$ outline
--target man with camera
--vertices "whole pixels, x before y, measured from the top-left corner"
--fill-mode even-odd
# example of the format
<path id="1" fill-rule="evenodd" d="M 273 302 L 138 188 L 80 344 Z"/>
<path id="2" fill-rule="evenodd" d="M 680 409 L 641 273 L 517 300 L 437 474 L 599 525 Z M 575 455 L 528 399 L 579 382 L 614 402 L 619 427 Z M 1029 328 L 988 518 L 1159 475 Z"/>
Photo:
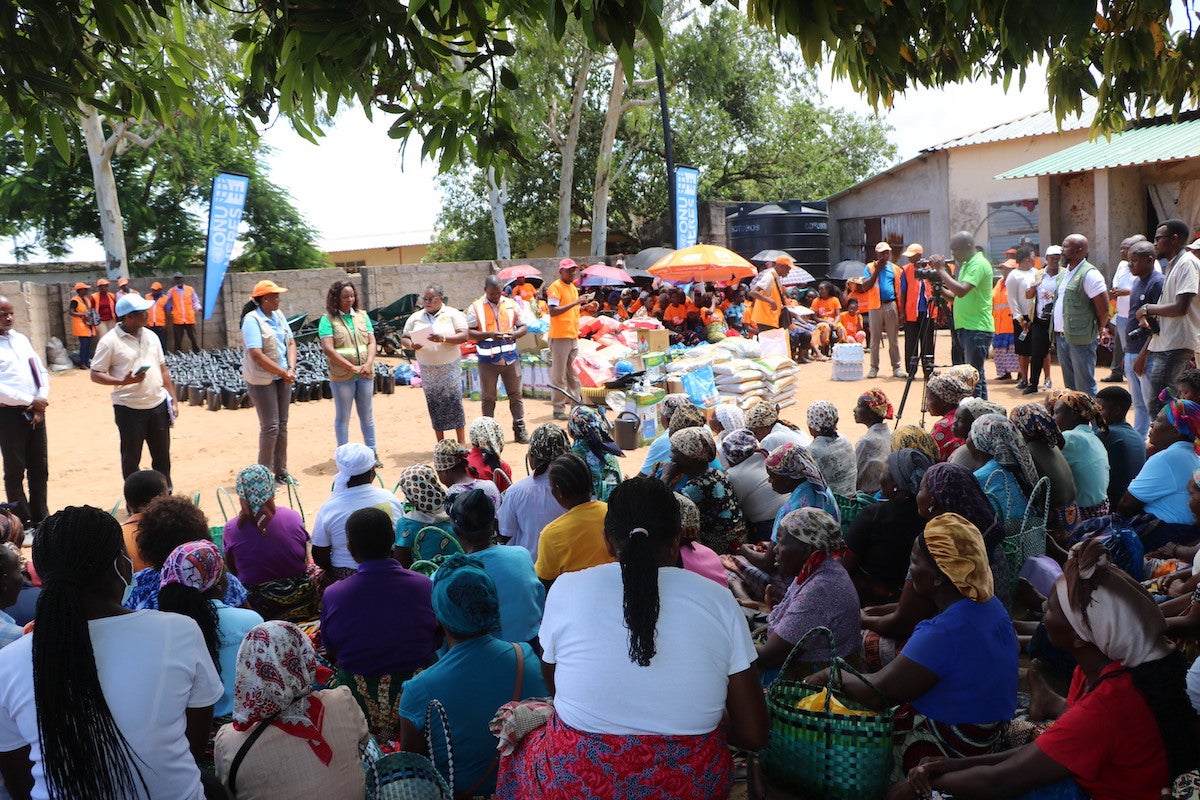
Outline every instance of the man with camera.
<path id="1" fill-rule="evenodd" d="M 868 312 L 868 323 L 870 330 L 870 357 L 871 363 L 867 378 L 875 378 L 878 374 L 882 339 L 886 333 L 889 344 L 889 354 L 894 377 L 905 378 L 907 374 L 900 365 L 899 334 L 899 316 L 897 308 L 900 280 L 900 270 L 891 260 L 891 246 L 887 241 L 880 241 L 875 247 L 876 260 L 865 267 L 861 283 L 848 285 L 859 296 L 860 306 Z"/>
<path id="2" fill-rule="evenodd" d="M 976 251 L 972 233 L 961 231 L 952 236 L 950 245 L 953 257 L 961 266 L 956 277 L 950 274 L 943 255 L 938 254 L 930 257 L 930 266 L 940 274 L 943 297 L 954 302 L 954 333 L 961 344 L 966 362 L 976 369 L 980 377 L 974 391 L 976 396 L 987 400 L 988 396 L 984 365 L 994 336 L 994 320 L 992 310 L 993 269 L 984 253 Z"/>

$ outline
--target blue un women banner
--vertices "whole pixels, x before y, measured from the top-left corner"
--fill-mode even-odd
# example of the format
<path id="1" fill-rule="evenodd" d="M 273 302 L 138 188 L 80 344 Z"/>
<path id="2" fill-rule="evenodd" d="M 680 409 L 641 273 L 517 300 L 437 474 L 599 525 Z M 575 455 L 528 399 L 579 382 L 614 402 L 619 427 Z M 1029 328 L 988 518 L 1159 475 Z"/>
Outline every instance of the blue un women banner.
<path id="1" fill-rule="evenodd" d="M 698 244 L 699 225 L 698 212 L 698 185 L 699 171 L 694 168 L 681 166 L 675 169 L 676 201 L 675 216 L 676 250 Z"/>
<path id="2" fill-rule="evenodd" d="M 224 173 L 218 173 L 213 180 L 208 231 L 204 288 L 204 320 L 210 319 L 214 312 L 219 291 L 229 265 L 237 238 L 247 193 L 249 180 L 248 176 Z"/>

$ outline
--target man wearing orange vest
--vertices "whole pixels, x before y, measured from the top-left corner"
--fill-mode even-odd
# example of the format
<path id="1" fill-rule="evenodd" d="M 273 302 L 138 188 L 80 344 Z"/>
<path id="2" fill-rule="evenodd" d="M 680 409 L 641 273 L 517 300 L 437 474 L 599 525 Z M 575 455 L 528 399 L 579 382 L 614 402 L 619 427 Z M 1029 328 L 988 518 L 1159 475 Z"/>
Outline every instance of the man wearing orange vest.
<path id="1" fill-rule="evenodd" d="M 163 291 L 162 283 L 157 281 L 151 284 L 149 298 L 155 303 L 148 310 L 148 319 L 147 326 L 159 339 L 164 351 L 167 346 L 167 312 L 166 308 L 169 298 Z"/>
<path id="2" fill-rule="evenodd" d="M 899 292 L 902 324 L 905 346 L 905 364 L 909 374 L 914 374 L 918 363 L 922 365 L 926 378 L 932 372 L 934 360 L 935 329 L 929 314 L 932 297 L 932 287 L 928 280 L 919 280 L 914 273 L 923 254 L 923 245 L 912 242 L 903 253 L 908 262 L 901 271 Z"/>
<path id="3" fill-rule="evenodd" d="M 69 306 L 72 323 L 72 334 L 76 336 L 79 342 L 79 369 L 85 369 L 89 367 L 97 335 L 96 323 L 98 318 L 95 308 L 92 304 L 88 292 L 90 288 L 88 284 L 78 281 L 74 286 L 76 294 L 70 301 Z"/>
<path id="4" fill-rule="evenodd" d="M 484 295 L 467 307 L 466 316 L 469 340 L 476 341 L 483 416 L 493 417 L 496 405 L 498 380 L 503 379 L 508 398 L 516 443 L 525 443 L 529 441 L 524 422 L 524 408 L 522 394 L 522 372 L 515 340 L 526 334 L 526 325 L 521 321 L 516 303 L 503 295 L 501 283 L 497 277 L 490 275 L 484 281 Z"/>
<path id="5" fill-rule="evenodd" d="M 899 344 L 899 315 L 897 307 L 900 285 L 900 268 L 891 261 L 891 246 L 887 241 L 880 241 L 875 247 L 876 260 L 864 268 L 861 282 L 847 286 L 859 296 L 861 308 L 867 312 L 870 332 L 870 349 L 871 363 L 867 378 L 876 378 L 878 374 L 882 341 L 885 333 L 889 342 L 889 356 L 893 369 L 893 377 L 904 378 L 908 375 L 901 367 Z"/>
<path id="6" fill-rule="evenodd" d="M 774 329 L 780 327 L 780 320 L 784 305 L 782 279 L 788 275 L 795 261 L 787 254 L 777 257 L 770 267 L 763 270 L 751 285 L 749 296 L 753 301 L 749 317 L 751 322 L 761 331 Z"/>
<path id="7" fill-rule="evenodd" d="M 184 277 L 180 272 L 173 275 L 174 285 L 167 293 L 168 299 L 164 309 L 169 312 L 174 331 L 174 350 L 181 353 L 184 334 L 188 336 L 193 351 L 200 351 L 195 334 L 195 324 L 197 315 L 201 310 L 201 304 L 195 290 L 184 283 Z"/>

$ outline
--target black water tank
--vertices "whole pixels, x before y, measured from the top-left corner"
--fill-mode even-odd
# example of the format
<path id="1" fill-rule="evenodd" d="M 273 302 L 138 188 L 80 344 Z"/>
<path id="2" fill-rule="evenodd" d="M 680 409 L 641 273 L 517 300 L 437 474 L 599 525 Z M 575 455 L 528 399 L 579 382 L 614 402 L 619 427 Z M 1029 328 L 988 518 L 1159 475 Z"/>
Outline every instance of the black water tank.
<path id="1" fill-rule="evenodd" d="M 796 264 L 807 270 L 816 278 L 823 278 L 829 270 L 830 260 L 827 205 L 825 201 L 805 201 L 794 199 L 773 203 L 746 202 L 732 206 L 727 210 L 726 223 L 728 248 L 748 259 L 763 250 L 776 249 L 786 251 L 795 259 Z"/>

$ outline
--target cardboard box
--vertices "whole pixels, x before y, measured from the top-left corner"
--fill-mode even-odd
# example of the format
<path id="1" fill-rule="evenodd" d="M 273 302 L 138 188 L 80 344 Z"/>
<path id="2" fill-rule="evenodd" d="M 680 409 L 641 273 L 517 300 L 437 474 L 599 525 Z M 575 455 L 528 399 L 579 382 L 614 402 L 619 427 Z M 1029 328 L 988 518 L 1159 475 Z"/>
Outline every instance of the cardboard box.
<path id="1" fill-rule="evenodd" d="M 682 383 L 681 378 L 674 376 L 668 376 L 667 380 L 666 389 L 667 393 L 672 394 L 678 394 L 685 393 Z"/>
<path id="2" fill-rule="evenodd" d="M 639 353 L 656 352 L 662 353 L 668 350 L 670 345 L 670 332 L 664 329 L 656 330 L 649 330 L 639 329 L 637 332 L 638 341 L 637 350 Z"/>
<path id="3" fill-rule="evenodd" d="M 625 410 L 638 416 L 639 420 L 638 435 L 638 447 L 646 446 L 661 434 L 658 425 L 658 411 L 665 393 L 661 388 L 652 391 L 631 393 L 627 395 L 626 406 Z"/>

